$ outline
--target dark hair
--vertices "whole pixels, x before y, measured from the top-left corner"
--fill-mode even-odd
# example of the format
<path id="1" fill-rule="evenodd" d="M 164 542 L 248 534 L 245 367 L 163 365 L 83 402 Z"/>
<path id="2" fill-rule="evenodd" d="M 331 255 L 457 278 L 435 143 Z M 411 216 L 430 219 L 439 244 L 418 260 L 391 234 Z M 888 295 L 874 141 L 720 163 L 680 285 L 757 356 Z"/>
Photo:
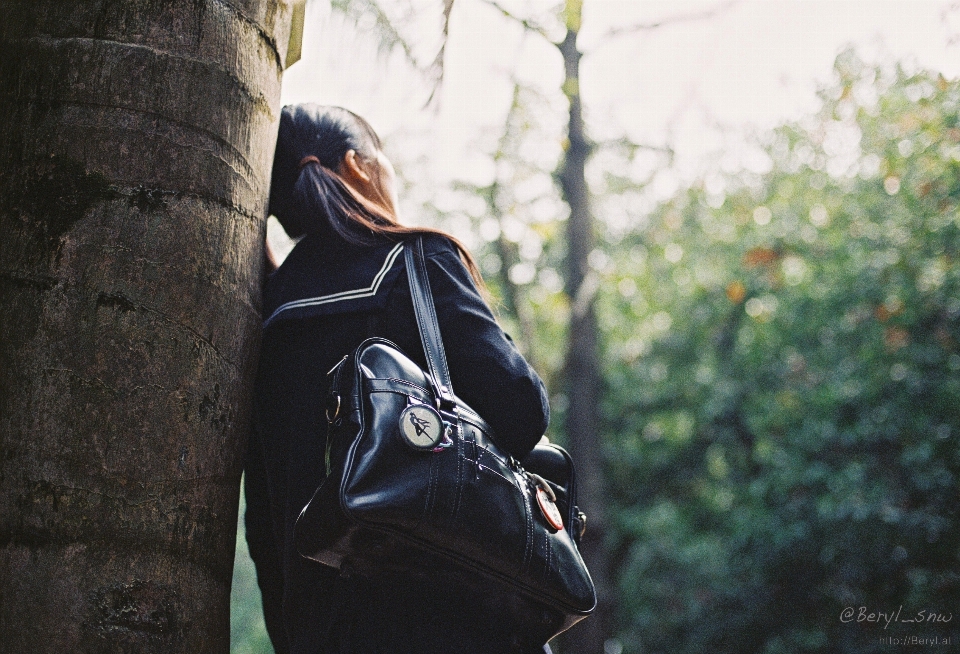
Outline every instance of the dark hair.
<path id="1" fill-rule="evenodd" d="M 278 219 L 290 237 L 312 234 L 334 233 L 350 243 L 361 245 L 381 243 L 384 238 L 395 240 L 414 234 L 439 234 L 449 239 L 457 248 L 465 264 L 482 292 L 485 288 L 477 265 L 465 246 L 457 239 L 438 229 L 401 226 L 382 188 L 379 176 L 379 165 L 374 165 L 374 185 L 380 193 L 379 202 L 369 199 L 357 192 L 336 172 L 348 151 L 353 149 L 363 161 L 375 162 L 382 147 L 381 141 L 368 122 L 344 108 L 311 104 L 287 105 L 282 111 L 273 168 L 268 211 Z"/>

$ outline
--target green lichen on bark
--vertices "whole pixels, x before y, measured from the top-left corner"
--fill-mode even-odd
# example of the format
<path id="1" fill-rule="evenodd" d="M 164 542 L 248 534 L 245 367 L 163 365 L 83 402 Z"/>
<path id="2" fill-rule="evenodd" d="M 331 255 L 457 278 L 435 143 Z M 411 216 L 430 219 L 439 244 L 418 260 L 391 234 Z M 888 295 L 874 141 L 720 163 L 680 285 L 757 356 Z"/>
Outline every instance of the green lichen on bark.
<path id="1" fill-rule="evenodd" d="M 191 628 L 191 621 L 184 619 L 182 602 L 178 592 L 171 586 L 151 581 L 136 580 L 130 583 L 112 584 L 98 588 L 92 593 L 88 603 L 92 615 L 84 625 L 88 639 L 93 641 L 103 652 L 150 651 L 168 651 L 183 643 L 185 632 Z"/>

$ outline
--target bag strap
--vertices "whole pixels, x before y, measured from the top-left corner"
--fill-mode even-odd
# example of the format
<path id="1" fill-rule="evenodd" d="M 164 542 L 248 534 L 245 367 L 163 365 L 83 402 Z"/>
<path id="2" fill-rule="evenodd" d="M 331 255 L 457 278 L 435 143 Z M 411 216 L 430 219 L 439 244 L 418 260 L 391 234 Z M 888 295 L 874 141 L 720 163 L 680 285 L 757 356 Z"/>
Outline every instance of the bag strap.
<path id="1" fill-rule="evenodd" d="M 433 381 L 438 397 L 441 411 L 455 412 L 456 404 L 446 358 L 427 272 L 422 236 L 418 235 L 414 239 L 407 241 L 405 248 L 405 260 L 411 296 L 429 373 Z"/>

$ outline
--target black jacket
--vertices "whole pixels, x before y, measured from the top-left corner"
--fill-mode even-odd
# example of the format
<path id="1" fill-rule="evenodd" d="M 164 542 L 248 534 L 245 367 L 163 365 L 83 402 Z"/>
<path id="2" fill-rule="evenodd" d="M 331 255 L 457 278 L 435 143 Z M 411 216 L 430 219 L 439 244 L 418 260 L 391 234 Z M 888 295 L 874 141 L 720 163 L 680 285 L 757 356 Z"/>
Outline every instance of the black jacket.
<path id="1" fill-rule="evenodd" d="M 264 296 L 265 329 L 254 402 L 254 426 L 245 469 L 247 539 L 263 595 L 268 630 L 277 653 L 392 653 L 417 654 L 458 652 L 501 654 L 511 651 L 511 635 L 497 632 L 496 625 L 474 624 L 468 612 L 456 608 L 463 599 L 453 587 L 441 597 L 383 579 L 375 583 L 338 577 L 337 573 L 297 555 L 293 538 L 294 521 L 323 478 L 326 425 L 323 412 L 327 370 L 371 335 L 391 340 L 416 362 L 426 367 L 406 278 L 402 241 L 367 247 L 354 246 L 330 234 L 304 238 L 267 283 Z M 549 411 L 543 384 L 496 322 L 451 242 L 432 234 L 424 239 L 428 273 L 455 393 L 492 424 L 498 443 L 520 459 L 535 445 L 547 426 Z"/>

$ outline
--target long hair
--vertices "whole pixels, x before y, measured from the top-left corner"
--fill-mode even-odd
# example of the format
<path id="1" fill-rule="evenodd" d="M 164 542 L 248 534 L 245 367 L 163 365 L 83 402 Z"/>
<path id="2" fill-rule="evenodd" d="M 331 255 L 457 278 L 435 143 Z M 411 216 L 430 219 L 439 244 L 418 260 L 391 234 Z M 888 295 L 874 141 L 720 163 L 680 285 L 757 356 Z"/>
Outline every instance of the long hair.
<path id="1" fill-rule="evenodd" d="M 384 238 L 396 241 L 415 234 L 441 234 L 453 243 L 481 292 L 485 294 L 485 287 L 477 264 L 465 246 L 456 238 L 441 230 L 423 227 L 409 227 L 400 224 L 383 187 L 376 158 L 382 147 L 381 141 L 368 122 L 344 108 L 312 104 L 288 105 L 282 110 L 270 190 L 269 209 L 292 238 L 307 234 L 335 234 L 352 244 L 370 245 L 382 242 Z M 359 158 L 372 163 L 373 182 L 379 196 L 373 200 L 354 190 L 336 171 L 349 150 L 354 150 Z"/>

